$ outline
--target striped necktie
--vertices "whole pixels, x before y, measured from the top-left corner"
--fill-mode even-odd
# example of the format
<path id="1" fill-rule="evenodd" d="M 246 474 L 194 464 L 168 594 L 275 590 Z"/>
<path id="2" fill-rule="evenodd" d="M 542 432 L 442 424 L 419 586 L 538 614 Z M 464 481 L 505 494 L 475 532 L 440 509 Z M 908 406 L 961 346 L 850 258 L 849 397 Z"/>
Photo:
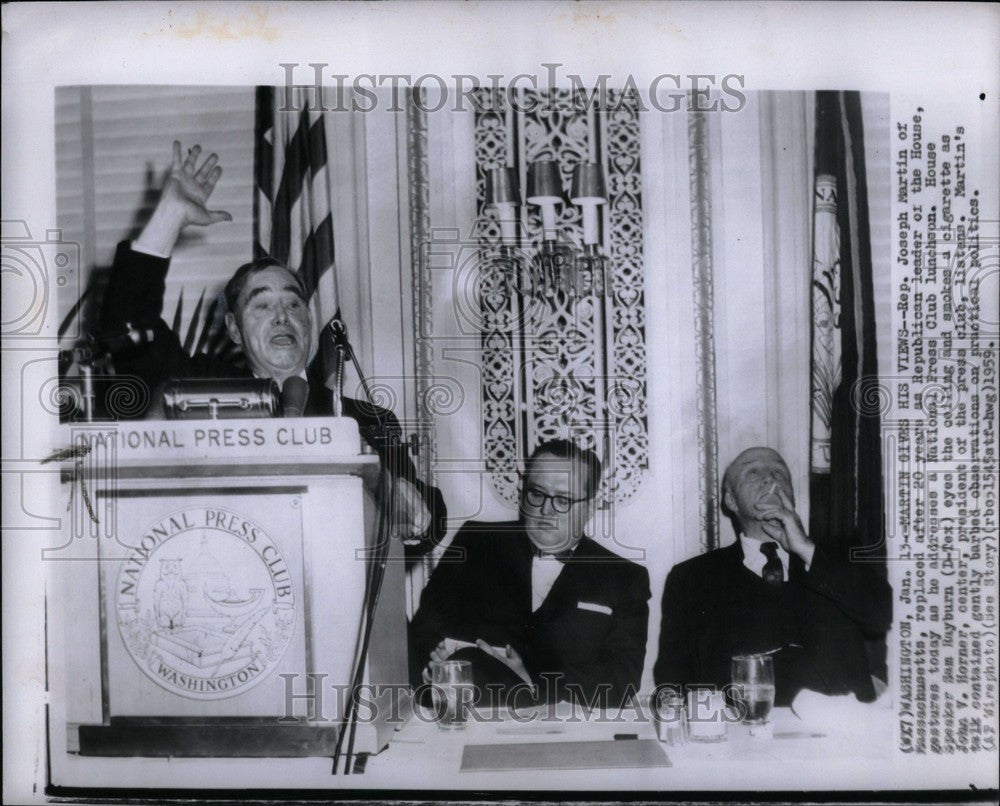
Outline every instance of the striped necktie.
<path id="1" fill-rule="evenodd" d="M 767 559 L 762 572 L 762 577 L 767 584 L 777 587 L 782 585 L 784 581 L 784 573 L 781 561 L 777 554 L 777 544 L 774 542 L 765 542 L 760 545 L 760 551 Z"/>

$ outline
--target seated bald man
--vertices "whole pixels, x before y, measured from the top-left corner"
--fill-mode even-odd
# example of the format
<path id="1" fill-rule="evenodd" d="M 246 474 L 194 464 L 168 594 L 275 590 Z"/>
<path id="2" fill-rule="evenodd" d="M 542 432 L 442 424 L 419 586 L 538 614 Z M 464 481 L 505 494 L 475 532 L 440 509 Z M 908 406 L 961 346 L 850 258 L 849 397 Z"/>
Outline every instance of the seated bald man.
<path id="1" fill-rule="evenodd" d="M 499 523 L 469 521 L 460 529 L 426 586 L 411 626 L 411 676 L 414 687 L 427 679 L 428 663 L 453 657 L 472 660 L 474 681 L 481 690 L 495 684 L 498 704 L 583 699 L 598 706 L 617 707 L 639 688 L 645 653 L 650 592 L 647 570 L 584 536 L 584 528 L 594 512 L 602 465 L 596 455 L 563 439 L 542 443 L 528 460 L 523 477 L 519 520 Z M 538 689 L 520 699 L 518 690 Z M 500 702 L 502 692 L 511 692 L 509 701 Z"/>
<path id="2" fill-rule="evenodd" d="M 796 512 L 790 472 L 780 453 L 764 446 L 743 451 L 726 469 L 722 486 L 722 506 L 740 529 L 736 543 L 678 564 L 668 574 L 662 601 L 662 624 L 654 677 L 657 685 L 724 687 L 731 679 L 731 659 L 736 654 L 773 652 L 777 705 L 788 705 L 802 688 L 832 695 L 854 693 L 861 702 L 874 700 L 875 692 L 867 658 L 866 639 L 884 636 L 891 623 L 891 587 L 872 566 L 833 556 L 810 540 Z"/>
<path id="3" fill-rule="evenodd" d="M 125 332 L 130 324 L 153 328 L 153 338 L 148 343 L 116 357 L 116 371 L 139 378 L 152 391 L 171 378 L 225 378 L 254 377 L 275 380 L 280 388 L 289 377 L 301 377 L 308 382 L 305 416 L 331 415 L 332 399 L 316 360 L 313 316 L 298 275 L 274 259 L 266 258 L 240 266 L 225 286 L 226 324 L 230 339 L 241 348 L 247 367 L 205 352 L 187 353 L 175 332 L 161 319 L 166 276 L 172 252 L 183 230 L 190 226 L 206 226 L 232 220 L 228 212 L 208 209 L 207 203 L 223 171 L 213 153 L 198 166 L 200 146 L 195 145 L 183 158 L 179 141 L 174 141 L 172 167 L 154 211 L 137 240 L 119 244 L 101 308 L 101 327 L 108 332 Z M 361 436 L 374 448 L 392 475 L 396 506 L 393 516 L 412 555 L 429 549 L 444 537 L 446 512 L 440 491 L 421 482 L 401 440 L 401 427 L 392 412 L 344 396 L 343 414 L 358 421 Z"/>

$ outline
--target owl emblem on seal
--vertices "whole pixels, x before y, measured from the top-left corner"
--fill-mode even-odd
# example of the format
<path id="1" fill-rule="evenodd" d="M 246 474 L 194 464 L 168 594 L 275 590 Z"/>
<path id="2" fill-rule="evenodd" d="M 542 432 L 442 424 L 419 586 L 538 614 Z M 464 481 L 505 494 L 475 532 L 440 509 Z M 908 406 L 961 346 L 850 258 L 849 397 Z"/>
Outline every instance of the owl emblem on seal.
<path id="1" fill-rule="evenodd" d="M 154 586 L 154 609 L 157 626 L 163 629 L 173 630 L 183 626 L 188 600 L 188 587 L 182 576 L 181 559 L 169 558 L 161 558 L 160 563 L 160 575 Z"/>

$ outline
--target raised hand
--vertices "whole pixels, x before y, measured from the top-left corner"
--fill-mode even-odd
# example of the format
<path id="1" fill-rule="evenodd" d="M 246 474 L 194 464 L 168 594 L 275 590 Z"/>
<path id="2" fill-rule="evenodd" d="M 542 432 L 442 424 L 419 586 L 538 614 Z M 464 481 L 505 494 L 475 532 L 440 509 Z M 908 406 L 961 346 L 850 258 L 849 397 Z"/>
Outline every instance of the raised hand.
<path id="1" fill-rule="evenodd" d="M 428 664 L 422 671 L 422 678 L 425 683 L 431 683 L 431 674 L 429 664 L 431 662 L 440 662 L 445 660 L 449 657 L 446 642 L 442 640 L 432 651 L 430 655 L 430 660 Z"/>
<path id="2" fill-rule="evenodd" d="M 810 565 L 815 549 L 815 545 L 806 533 L 800 518 L 795 511 L 793 502 L 780 486 L 776 486 L 775 491 L 781 503 L 781 507 L 773 506 L 758 507 L 758 516 L 762 529 L 788 552 L 796 554 L 803 560 L 807 567 Z"/>
<path id="3" fill-rule="evenodd" d="M 431 523 L 431 516 L 423 497 L 413 483 L 402 477 L 395 477 L 392 482 L 395 486 L 395 503 L 394 522 L 400 535 L 405 539 L 417 537 L 427 531 Z"/>
<path id="4" fill-rule="evenodd" d="M 205 226 L 233 219 L 227 211 L 208 209 L 207 202 L 222 173 L 217 156 L 214 152 L 198 168 L 197 161 L 201 151 L 200 145 L 194 145 L 182 160 L 181 142 L 175 140 L 170 171 L 153 214 L 133 246 L 136 250 L 162 256 L 170 255 L 183 228 L 189 225 Z"/>
<path id="5" fill-rule="evenodd" d="M 218 156 L 212 152 L 198 169 L 197 161 L 202 149 L 200 145 L 193 145 L 182 162 L 181 142 L 174 140 L 173 145 L 173 157 L 170 173 L 161 195 L 161 204 L 169 204 L 183 211 L 185 224 L 205 225 L 232 220 L 232 216 L 226 211 L 207 209 L 206 203 L 222 173 L 222 168 L 218 164 Z"/>

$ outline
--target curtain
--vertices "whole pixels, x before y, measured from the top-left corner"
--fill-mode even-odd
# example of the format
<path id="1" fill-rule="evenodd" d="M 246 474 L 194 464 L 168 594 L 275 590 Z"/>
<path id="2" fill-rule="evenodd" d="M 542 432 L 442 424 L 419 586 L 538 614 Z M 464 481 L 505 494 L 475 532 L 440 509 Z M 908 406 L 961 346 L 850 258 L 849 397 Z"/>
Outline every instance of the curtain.
<path id="1" fill-rule="evenodd" d="M 872 393 L 876 391 L 878 374 L 875 333 L 875 313 L 860 95 L 855 92 L 818 92 L 816 97 L 815 168 L 812 293 L 813 321 L 811 388 L 812 427 L 810 464 L 811 534 L 818 541 L 838 539 L 854 546 L 881 547 L 884 535 L 880 420 L 878 406 L 869 405 Z"/>

